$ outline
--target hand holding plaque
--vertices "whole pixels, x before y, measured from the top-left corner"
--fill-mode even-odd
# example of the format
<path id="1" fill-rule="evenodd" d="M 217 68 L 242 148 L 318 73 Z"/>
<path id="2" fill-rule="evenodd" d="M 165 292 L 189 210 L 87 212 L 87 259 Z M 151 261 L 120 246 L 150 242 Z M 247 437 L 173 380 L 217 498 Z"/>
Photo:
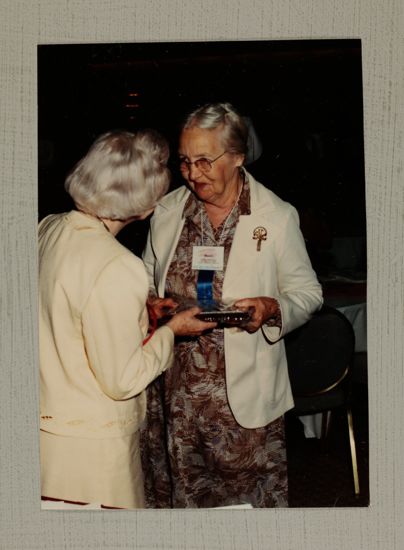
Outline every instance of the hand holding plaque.
<path id="1" fill-rule="evenodd" d="M 193 307 L 198 307 L 202 310 L 194 316 L 195 317 L 206 322 L 215 322 L 220 326 L 242 326 L 250 321 L 253 312 L 253 308 L 245 308 L 241 309 L 233 306 L 227 306 L 221 303 L 214 301 L 199 302 L 195 300 L 175 295 L 170 296 L 177 305 L 177 307 L 170 311 L 170 315 L 174 314 Z"/>

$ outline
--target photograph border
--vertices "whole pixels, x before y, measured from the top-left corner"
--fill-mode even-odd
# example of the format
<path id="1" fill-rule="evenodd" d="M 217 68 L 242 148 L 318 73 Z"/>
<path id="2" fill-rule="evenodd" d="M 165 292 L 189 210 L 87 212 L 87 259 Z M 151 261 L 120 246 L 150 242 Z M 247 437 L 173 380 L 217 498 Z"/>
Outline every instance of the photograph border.
<path id="1" fill-rule="evenodd" d="M 192 550 L 284 548 L 288 549 L 319 548 L 398 549 L 403 539 L 403 476 L 404 438 L 402 418 L 403 358 L 403 243 L 402 188 L 404 128 L 403 94 L 404 68 L 403 6 L 399 0 L 373 0 L 275 1 L 261 0 L 217 1 L 177 0 L 90 2 L 6 0 L 0 1 L 1 73 L 0 147 L 2 162 L 2 228 L 1 323 L 3 376 L 0 387 L 1 435 L 1 459 L 0 543 L 6 549 L 124 548 Z M 204 40 L 298 39 L 311 38 L 361 38 L 363 63 L 368 254 L 368 311 L 370 422 L 370 507 L 356 509 L 222 510 L 218 511 L 40 512 L 38 437 L 37 312 L 37 247 L 36 243 L 37 185 L 36 46 L 41 43 L 179 41 Z"/>

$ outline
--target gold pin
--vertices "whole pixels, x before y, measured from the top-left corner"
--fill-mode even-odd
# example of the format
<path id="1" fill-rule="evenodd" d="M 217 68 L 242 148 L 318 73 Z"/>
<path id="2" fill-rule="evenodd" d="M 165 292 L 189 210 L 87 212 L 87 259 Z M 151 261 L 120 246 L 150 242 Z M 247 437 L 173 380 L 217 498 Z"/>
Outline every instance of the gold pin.
<path id="1" fill-rule="evenodd" d="M 266 240 L 267 236 L 267 231 L 264 227 L 260 226 L 254 229 L 253 234 L 253 239 L 258 241 L 257 242 L 257 251 L 261 251 L 261 241 Z"/>

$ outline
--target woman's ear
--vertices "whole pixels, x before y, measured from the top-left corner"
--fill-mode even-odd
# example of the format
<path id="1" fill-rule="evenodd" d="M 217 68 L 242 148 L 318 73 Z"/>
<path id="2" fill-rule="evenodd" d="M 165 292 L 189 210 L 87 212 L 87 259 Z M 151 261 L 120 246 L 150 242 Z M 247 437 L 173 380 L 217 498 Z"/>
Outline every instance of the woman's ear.
<path id="1" fill-rule="evenodd" d="M 237 167 L 241 167 L 243 164 L 245 159 L 245 155 L 240 153 L 235 155 L 236 159 L 236 163 L 235 166 Z"/>

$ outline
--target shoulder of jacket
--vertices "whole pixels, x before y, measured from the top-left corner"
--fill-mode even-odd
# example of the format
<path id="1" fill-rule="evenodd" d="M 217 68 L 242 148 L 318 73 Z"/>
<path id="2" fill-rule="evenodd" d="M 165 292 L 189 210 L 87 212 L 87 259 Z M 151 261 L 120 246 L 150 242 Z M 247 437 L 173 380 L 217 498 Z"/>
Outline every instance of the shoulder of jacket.
<path id="1" fill-rule="evenodd" d="M 134 255 L 129 250 L 127 254 L 123 253 L 108 256 L 107 254 L 94 268 L 82 293 L 81 310 L 83 313 L 92 304 L 94 299 L 98 300 L 109 297 L 114 296 L 116 292 L 119 294 L 126 293 L 129 299 L 134 299 L 139 300 L 142 305 L 146 299 L 149 287 L 146 270 L 142 261 Z"/>
<path id="2" fill-rule="evenodd" d="M 252 203 L 256 205 L 259 208 L 268 208 L 272 210 L 275 209 L 282 213 L 287 214 L 295 211 L 295 208 L 288 202 L 282 199 L 271 190 L 256 180 L 248 173 L 252 200 Z"/>
<path id="3" fill-rule="evenodd" d="M 117 241 L 112 239 L 107 243 L 109 244 L 105 243 L 104 250 L 100 252 L 100 256 L 104 256 L 105 260 L 105 265 L 114 263 L 122 265 L 122 264 L 135 269 L 143 269 L 143 264 L 142 260 L 123 245 Z"/>
<path id="4" fill-rule="evenodd" d="M 56 223 L 63 218 L 64 214 L 50 214 L 40 220 L 38 224 L 38 232 L 40 233 L 46 230 L 52 223 Z"/>
<path id="5" fill-rule="evenodd" d="M 91 293 L 91 289 L 105 284 L 108 288 L 111 283 L 119 285 L 122 288 L 130 288 L 132 292 L 135 290 L 141 294 L 148 291 L 148 282 L 147 273 L 143 261 L 129 250 L 118 242 L 115 242 L 116 246 L 103 246 L 103 249 L 98 256 L 93 258 L 93 273 L 92 282 L 89 286 L 89 296 Z"/>
<path id="6" fill-rule="evenodd" d="M 180 205 L 185 203 L 190 194 L 190 190 L 184 185 L 170 192 L 161 199 L 156 207 L 155 212 L 156 215 L 176 208 Z"/>
<path id="7" fill-rule="evenodd" d="M 84 242 L 76 243 L 86 254 L 88 269 L 93 271 L 95 281 L 107 268 L 108 272 L 116 271 L 117 275 L 117 281 L 118 285 L 120 274 L 128 273 L 134 273 L 139 274 L 145 270 L 142 260 L 123 245 L 114 237 L 106 232 L 105 234 L 88 235 L 90 238 Z"/>

